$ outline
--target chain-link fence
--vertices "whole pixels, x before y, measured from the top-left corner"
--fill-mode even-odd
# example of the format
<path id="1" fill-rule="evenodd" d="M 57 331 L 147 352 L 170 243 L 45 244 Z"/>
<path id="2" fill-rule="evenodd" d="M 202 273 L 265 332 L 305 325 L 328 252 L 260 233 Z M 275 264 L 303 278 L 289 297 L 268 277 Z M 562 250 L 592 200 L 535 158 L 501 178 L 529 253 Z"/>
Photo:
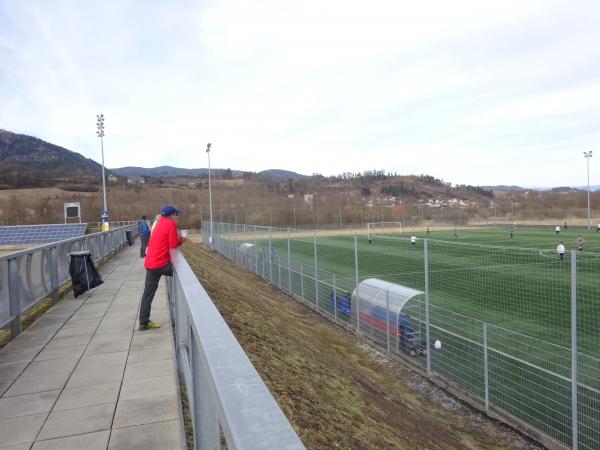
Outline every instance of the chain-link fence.
<path id="1" fill-rule="evenodd" d="M 549 226 L 588 227 L 588 210 L 584 208 L 576 208 L 566 209 L 561 207 L 540 209 L 530 208 L 517 203 L 499 204 L 495 206 L 485 206 L 467 205 L 440 202 L 435 204 L 379 204 L 365 205 L 297 207 L 285 208 L 216 208 L 213 212 L 214 222 L 269 226 L 291 226 L 295 229 L 314 230 L 357 228 L 366 227 L 369 222 L 400 222 L 407 226 L 438 227 L 480 225 L 494 226 L 503 224 L 534 225 L 545 224 Z M 595 229 L 600 220 L 597 210 L 591 210 L 591 226 Z M 200 209 L 198 218 L 202 222 L 209 221 L 210 212 Z"/>
<path id="2" fill-rule="evenodd" d="M 549 447 L 600 449 L 600 284 L 599 280 L 600 254 L 572 250 L 561 259 L 553 252 L 511 247 L 489 246 L 428 239 L 412 241 L 401 235 L 379 235 L 370 241 L 364 233 L 349 235 L 343 231 L 338 232 L 215 223 L 212 242 L 208 226 L 203 235 L 205 244 L 299 299 L 333 321 L 376 342 L 388 351 L 397 353 L 421 368 L 432 380 L 458 390 L 487 412 L 524 430 Z"/>

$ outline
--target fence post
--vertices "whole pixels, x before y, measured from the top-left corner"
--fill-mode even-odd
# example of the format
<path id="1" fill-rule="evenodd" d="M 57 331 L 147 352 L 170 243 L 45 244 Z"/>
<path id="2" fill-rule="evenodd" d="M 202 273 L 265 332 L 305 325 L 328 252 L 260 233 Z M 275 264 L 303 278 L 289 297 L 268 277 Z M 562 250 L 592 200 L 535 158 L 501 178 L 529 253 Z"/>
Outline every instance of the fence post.
<path id="1" fill-rule="evenodd" d="M 269 280 L 272 284 L 273 280 L 272 257 L 272 226 L 269 226 L 269 241 L 268 250 L 269 266 L 269 270 L 270 276 Z"/>
<path id="2" fill-rule="evenodd" d="M 314 233 L 314 257 L 315 279 L 315 299 L 317 311 L 319 310 L 319 296 L 318 273 L 318 269 L 317 246 L 317 231 L 315 228 Z"/>
<path id="3" fill-rule="evenodd" d="M 289 226 L 287 230 L 288 234 L 288 247 L 287 245 L 288 251 L 288 292 L 291 296 L 292 292 L 292 285 L 291 264 L 291 247 L 290 234 L 290 230 Z"/>
<path id="4" fill-rule="evenodd" d="M 386 290 L 386 333 L 387 349 L 387 353 L 391 352 L 390 351 L 390 327 L 389 323 L 390 319 L 389 314 L 390 309 L 389 308 L 389 291 Z"/>
<path id="5" fill-rule="evenodd" d="M 238 255 L 237 233 L 237 219 L 234 224 L 234 261 L 237 263 L 235 264 L 239 264 Z"/>
<path id="6" fill-rule="evenodd" d="M 486 413 L 489 412 L 489 365 L 488 358 L 488 323 L 484 321 L 483 326 L 483 345 L 484 367 L 484 393 L 485 409 Z"/>
<path id="7" fill-rule="evenodd" d="M 425 299 L 426 340 L 426 346 L 427 350 L 426 355 L 426 369 L 428 378 L 432 378 L 431 365 L 431 354 L 430 331 L 430 322 L 429 299 L 429 275 L 428 252 L 428 239 L 424 239 L 424 255 Z"/>
<path id="8" fill-rule="evenodd" d="M 9 308 L 9 312 L 11 319 L 10 327 L 12 338 L 21 333 L 20 295 L 19 290 L 18 267 L 18 257 L 8 260 Z"/>
<path id="9" fill-rule="evenodd" d="M 281 261 L 278 255 L 277 259 L 278 271 L 278 280 L 279 288 L 282 290 L 281 270 Z"/>
<path id="10" fill-rule="evenodd" d="M 300 267 L 300 274 L 301 292 L 301 296 L 304 300 L 305 299 L 304 294 L 304 290 L 303 273 L 303 265 L 301 262 Z"/>
<path id="11" fill-rule="evenodd" d="M 334 272 L 333 275 L 333 301 L 334 315 L 334 319 L 336 323 L 338 319 L 337 314 L 337 297 L 336 280 L 336 276 Z"/>
<path id="12" fill-rule="evenodd" d="M 58 269 L 58 258 L 57 254 L 59 249 L 55 246 L 50 248 L 50 278 L 51 290 L 50 297 L 56 302 L 59 298 L 59 292 Z"/>
<path id="13" fill-rule="evenodd" d="M 355 232 L 354 237 L 354 248 L 355 270 L 355 281 L 357 297 L 356 305 L 357 329 L 357 333 L 360 333 L 360 302 L 358 286 L 359 285 L 358 262 L 358 257 L 357 236 Z"/>
<path id="14" fill-rule="evenodd" d="M 571 368 L 572 394 L 572 450 L 578 450 L 578 397 L 577 392 L 578 388 L 577 373 L 577 284 L 577 254 L 576 250 L 571 250 Z"/>
<path id="15" fill-rule="evenodd" d="M 254 238 L 255 236 L 254 242 L 255 264 L 255 269 L 257 276 L 259 273 L 259 263 L 258 265 L 259 258 L 259 254 L 257 240 L 257 228 L 258 227 L 254 226 Z"/>

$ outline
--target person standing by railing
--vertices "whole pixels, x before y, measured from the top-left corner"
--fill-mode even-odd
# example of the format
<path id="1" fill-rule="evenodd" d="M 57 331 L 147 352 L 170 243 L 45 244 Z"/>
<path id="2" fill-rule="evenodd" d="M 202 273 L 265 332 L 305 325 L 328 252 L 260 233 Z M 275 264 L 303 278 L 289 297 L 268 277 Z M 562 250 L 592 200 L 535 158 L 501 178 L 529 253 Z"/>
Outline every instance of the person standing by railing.
<path id="1" fill-rule="evenodd" d="M 150 320 L 151 305 L 160 280 L 161 276 L 173 276 L 173 270 L 170 255 L 170 249 L 176 248 L 184 243 L 186 239 L 178 236 L 176 221 L 180 211 L 174 205 L 165 205 L 162 210 L 160 218 L 153 228 L 149 241 L 147 254 L 144 265 L 146 269 L 146 275 L 144 291 L 140 305 L 139 320 L 139 329 L 142 330 L 160 328 L 160 324 Z"/>
<path id="2" fill-rule="evenodd" d="M 140 220 L 138 222 L 138 230 L 140 237 L 141 244 L 140 253 L 140 257 L 143 258 L 146 256 L 146 251 L 148 243 L 150 236 L 150 228 L 149 228 L 146 215 L 142 215 Z"/>

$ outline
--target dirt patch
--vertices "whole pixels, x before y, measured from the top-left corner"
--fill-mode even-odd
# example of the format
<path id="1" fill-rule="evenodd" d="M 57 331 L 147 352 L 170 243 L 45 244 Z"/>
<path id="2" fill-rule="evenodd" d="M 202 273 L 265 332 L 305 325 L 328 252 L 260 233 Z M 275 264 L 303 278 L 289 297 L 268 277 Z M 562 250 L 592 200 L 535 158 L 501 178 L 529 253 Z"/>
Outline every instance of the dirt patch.
<path id="1" fill-rule="evenodd" d="M 239 268 L 215 253 L 210 252 L 197 244 L 189 243 L 182 248 L 186 258 L 308 449 L 541 449 L 509 428 L 487 418 L 448 395 L 396 361 L 391 359 L 264 282 L 253 274 Z"/>

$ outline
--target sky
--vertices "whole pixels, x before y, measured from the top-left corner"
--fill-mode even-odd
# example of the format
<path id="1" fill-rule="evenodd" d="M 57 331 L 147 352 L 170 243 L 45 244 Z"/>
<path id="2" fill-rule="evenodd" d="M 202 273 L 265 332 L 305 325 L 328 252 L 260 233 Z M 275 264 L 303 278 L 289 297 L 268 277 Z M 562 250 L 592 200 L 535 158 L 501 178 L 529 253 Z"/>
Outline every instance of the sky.
<path id="1" fill-rule="evenodd" d="M 96 114 L 105 114 L 105 163 L 107 167 L 170 165 L 189 168 L 207 167 L 206 143 L 212 142 L 211 167 L 255 171 L 275 168 L 327 175 L 376 169 L 403 174 L 428 174 L 456 184 L 541 186 L 586 185 L 585 150 L 598 152 L 590 161 L 590 184 L 600 184 L 600 4 L 597 0 L 490 1 L 472 0 L 437 1 L 271 0 L 144 1 L 0 0 L 0 128 L 32 135 L 101 161 L 100 143 L 96 135 Z"/>

